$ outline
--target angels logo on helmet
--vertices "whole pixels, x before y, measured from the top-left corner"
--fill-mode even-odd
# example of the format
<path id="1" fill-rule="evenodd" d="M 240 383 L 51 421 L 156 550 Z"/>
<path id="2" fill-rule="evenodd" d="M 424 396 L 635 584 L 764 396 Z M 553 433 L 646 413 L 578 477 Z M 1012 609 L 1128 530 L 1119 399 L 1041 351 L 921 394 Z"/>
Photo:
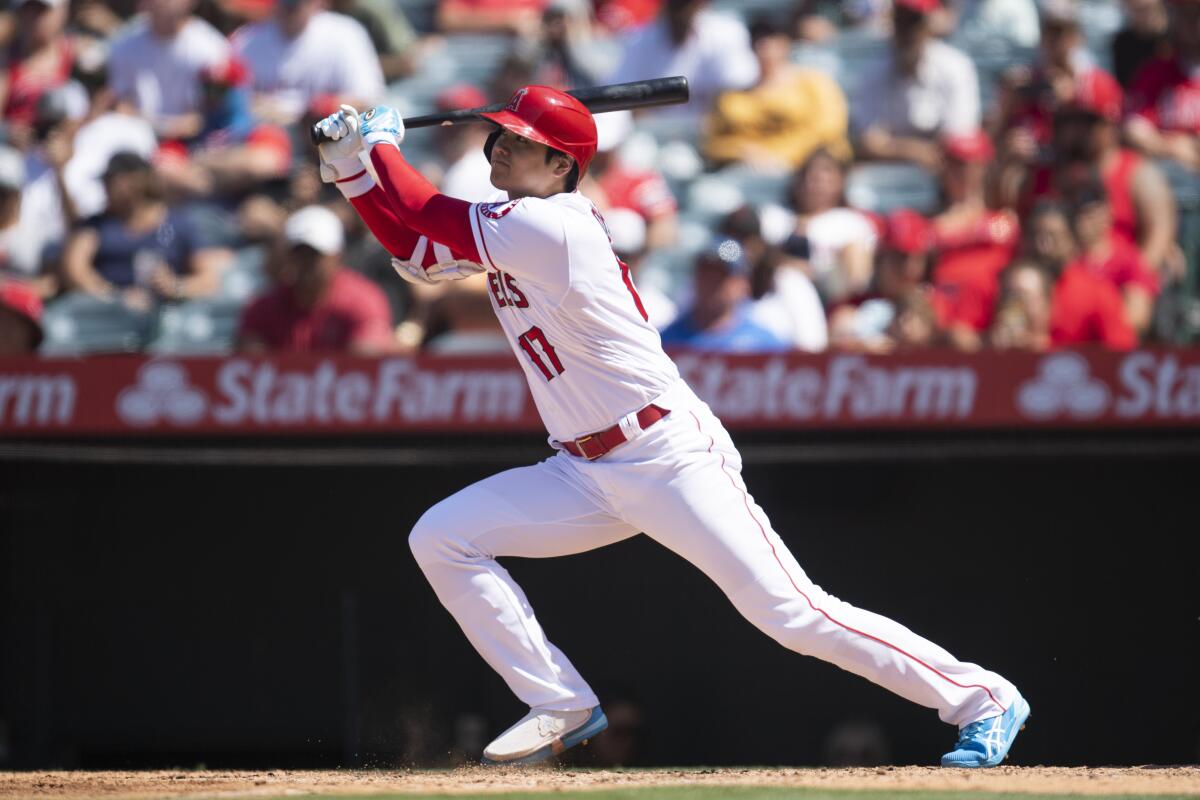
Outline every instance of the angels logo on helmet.
<path id="1" fill-rule="evenodd" d="M 519 110 L 520 105 L 525 96 L 528 92 L 528 88 L 521 88 L 515 92 L 506 107 L 506 109 L 515 113 Z"/>

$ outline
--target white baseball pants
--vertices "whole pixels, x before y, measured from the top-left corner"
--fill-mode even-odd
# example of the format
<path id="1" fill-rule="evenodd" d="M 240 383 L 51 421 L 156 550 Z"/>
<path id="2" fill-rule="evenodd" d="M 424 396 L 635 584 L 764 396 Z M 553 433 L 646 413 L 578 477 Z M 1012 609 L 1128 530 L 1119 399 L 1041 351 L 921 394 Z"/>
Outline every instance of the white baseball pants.
<path id="1" fill-rule="evenodd" d="M 740 474 L 742 460 L 721 423 L 685 385 L 670 391 L 669 415 L 601 459 L 590 462 L 563 452 L 535 465 L 508 470 L 471 485 L 432 507 L 420 518 L 409 538 L 414 556 L 439 597 L 484 659 L 502 676 L 517 697 L 535 709 L 578 710 L 598 705 L 597 697 L 562 652 L 547 639 L 521 589 L 495 559 L 506 556 L 542 558 L 580 553 L 644 533 L 697 566 L 723 590 L 740 614 L 788 649 L 825 660 L 938 712 L 944 722 L 960 726 L 1002 713 L 1017 694 L 1014 686 L 999 675 L 953 657 L 950 653 L 893 621 L 843 602 L 811 582 L 750 496 Z"/>

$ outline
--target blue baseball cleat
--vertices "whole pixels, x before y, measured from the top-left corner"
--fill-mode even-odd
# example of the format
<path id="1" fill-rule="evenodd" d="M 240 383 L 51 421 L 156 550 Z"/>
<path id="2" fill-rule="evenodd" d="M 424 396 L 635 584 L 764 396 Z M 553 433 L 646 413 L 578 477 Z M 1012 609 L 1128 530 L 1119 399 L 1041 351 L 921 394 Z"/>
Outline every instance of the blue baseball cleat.
<path id="1" fill-rule="evenodd" d="M 1030 714 L 1030 706 L 1019 693 L 1005 713 L 967 725 L 960 729 L 959 738 L 953 750 L 942 757 L 941 763 L 943 767 L 976 768 L 997 766 L 1006 758 L 1018 732 L 1023 729 Z"/>
<path id="2" fill-rule="evenodd" d="M 600 706 L 576 711 L 556 711 L 535 709 L 498 737 L 484 750 L 482 763 L 493 765 L 525 765 L 538 763 L 557 755 L 599 733 L 607 728 L 608 722 Z"/>

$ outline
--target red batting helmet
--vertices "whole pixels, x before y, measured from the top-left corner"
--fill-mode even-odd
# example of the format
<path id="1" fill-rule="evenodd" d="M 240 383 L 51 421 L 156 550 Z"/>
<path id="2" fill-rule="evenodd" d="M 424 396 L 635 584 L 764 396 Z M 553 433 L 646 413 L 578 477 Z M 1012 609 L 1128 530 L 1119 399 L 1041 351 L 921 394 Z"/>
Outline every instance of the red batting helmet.
<path id="1" fill-rule="evenodd" d="M 505 109 L 498 112 L 480 114 L 485 118 L 518 135 L 574 157 L 581 176 L 585 173 L 597 149 L 597 132 L 592 114 L 579 100 L 565 93 L 546 86 L 526 86 L 516 91 L 510 99 Z M 496 137 L 488 139 L 485 152 L 490 160 L 492 146 Z"/>

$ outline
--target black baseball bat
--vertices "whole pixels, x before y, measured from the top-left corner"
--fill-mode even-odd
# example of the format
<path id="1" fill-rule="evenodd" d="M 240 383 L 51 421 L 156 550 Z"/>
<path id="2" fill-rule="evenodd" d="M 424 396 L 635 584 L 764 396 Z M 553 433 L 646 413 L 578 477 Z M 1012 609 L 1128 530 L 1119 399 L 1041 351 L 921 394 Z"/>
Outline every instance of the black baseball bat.
<path id="1" fill-rule="evenodd" d="M 689 88 L 687 78 L 682 75 L 650 80 L 575 89 L 567 92 L 583 103 L 593 113 L 684 103 L 689 100 Z M 406 118 L 404 122 L 406 129 L 440 126 L 447 126 L 469 122 L 480 121 L 479 114 L 499 112 L 507 106 L 506 102 L 493 105 Z M 318 145 L 327 140 L 315 125 L 310 132 L 312 144 Z"/>

